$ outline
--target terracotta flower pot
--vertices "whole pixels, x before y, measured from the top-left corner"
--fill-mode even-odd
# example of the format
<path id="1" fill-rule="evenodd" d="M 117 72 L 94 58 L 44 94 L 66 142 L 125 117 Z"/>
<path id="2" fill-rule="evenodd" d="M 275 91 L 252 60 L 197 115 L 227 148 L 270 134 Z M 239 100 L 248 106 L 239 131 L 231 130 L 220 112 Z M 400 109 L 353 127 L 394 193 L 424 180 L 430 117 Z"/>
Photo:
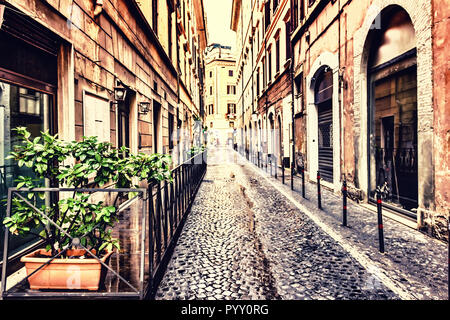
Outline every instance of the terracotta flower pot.
<path id="1" fill-rule="evenodd" d="M 53 260 L 47 265 L 28 278 L 30 289 L 65 289 L 98 290 L 102 269 L 102 265 L 99 261 L 92 257 L 83 259 L 63 259 L 57 258 Z M 51 257 L 50 253 L 43 249 L 39 249 L 21 258 L 21 262 L 25 263 L 27 275 L 29 275 L 50 259 L 44 258 L 41 256 L 47 256 Z M 80 256 L 84 255 L 86 250 L 67 250 L 67 256 Z M 112 253 L 111 251 L 100 259 L 105 263 Z"/>

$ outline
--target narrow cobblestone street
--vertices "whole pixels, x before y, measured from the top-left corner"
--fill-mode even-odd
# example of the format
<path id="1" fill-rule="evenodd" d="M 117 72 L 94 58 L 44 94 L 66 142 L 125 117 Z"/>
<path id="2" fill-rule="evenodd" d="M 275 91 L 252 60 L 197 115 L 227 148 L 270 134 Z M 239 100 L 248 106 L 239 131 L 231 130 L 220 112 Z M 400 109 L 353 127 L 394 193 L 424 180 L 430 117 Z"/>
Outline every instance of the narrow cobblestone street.
<path id="1" fill-rule="evenodd" d="M 418 246 L 434 247 L 438 254 L 432 255 L 433 261 L 417 255 L 417 248 L 411 248 L 409 256 L 397 257 L 397 263 L 378 253 L 375 242 L 371 246 L 351 233 L 355 233 L 356 229 L 344 228 L 337 223 L 334 227 L 344 240 L 342 244 L 339 237 L 327 234 L 327 220 L 321 227 L 282 194 L 282 186 L 275 188 L 274 182 L 268 183 L 269 178 L 231 149 L 222 148 L 209 151 L 208 170 L 183 230 L 157 294 L 156 299 L 443 299 L 446 294 L 445 246 L 440 243 L 398 223 L 394 226 L 399 233 L 416 239 Z M 418 276 L 412 280 L 408 275 L 408 265 L 413 269 L 412 274 L 418 271 L 419 263 L 422 267 L 423 280 Z M 402 265 L 403 278 L 397 279 L 397 264 Z M 430 282 L 426 274 L 434 272 Z M 396 242 L 406 242 L 401 235 Z M 393 237 L 387 229 L 387 239 Z M 363 237 L 367 230 L 360 230 Z M 358 240 L 363 248 L 358 248 Z M 349 244 L 357 243 L 349 249 Z M 403 281 L 403 287 L 397 285 Z M 418 260 L 411 259 L 414 255 Z"/>

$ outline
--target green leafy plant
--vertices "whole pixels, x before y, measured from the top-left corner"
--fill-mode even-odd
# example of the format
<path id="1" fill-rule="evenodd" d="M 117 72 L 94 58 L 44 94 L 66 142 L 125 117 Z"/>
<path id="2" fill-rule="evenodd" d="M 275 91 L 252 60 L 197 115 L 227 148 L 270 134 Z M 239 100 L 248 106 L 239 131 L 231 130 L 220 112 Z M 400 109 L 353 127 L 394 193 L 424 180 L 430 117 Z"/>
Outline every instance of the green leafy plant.
<path id="1" fill-rule="evenodd" d="M 133 154 L 125 147 L 117 149 L 110 143 L 98 142 L 97 137 L 83 137 L 82 141 L 65 142 L 47 132 L 41 132 L 41 136 L 31 139 L 31 135 L 24 126 L 14 129 L 17 133 L 20 141 L 7 158 L 14 159 L 19 167 L 25 166 L 32 169 L 36 177 L 19 176 L 16 181 L 18 190 L 23 189 L 27 196 L 12 199 L 11 216 L 4 219 L 3 223 L 13 235 L 34 234 L 45 241 L 46 249 L 54 254 L 72 245 L 69 235 L 73 238 L 78 238 L 83 246 L 100 254 L 121 248 L 118 240 L 112 237 L 111 232 L 118 219 L 118 198 L 123 195 L 118 194 L 113 205 L 107 205 L 102 201 L 92 203 L 91 194 L 74 191 L 72 196 L 56 201 L 48 201 L 44 205 L 42 200 L 46 198 L 46 193 L 31 191 L 35 188 L 44 187 L 45 179 L 53 186 L 62 186 L 75 189 L 111 186 L 118 188 L 128 188 L 139 187 L 140 182 L 172 181 L 170 168 L 171 156 L 159 154 L 148 155 L 143 153 Z M 28 205 L 25 200 L 33 204 L 40 212 Z M 38 233 L 32 230 L 43 230 Z M 135 196 L 130 193 L 129 197 Z"/>

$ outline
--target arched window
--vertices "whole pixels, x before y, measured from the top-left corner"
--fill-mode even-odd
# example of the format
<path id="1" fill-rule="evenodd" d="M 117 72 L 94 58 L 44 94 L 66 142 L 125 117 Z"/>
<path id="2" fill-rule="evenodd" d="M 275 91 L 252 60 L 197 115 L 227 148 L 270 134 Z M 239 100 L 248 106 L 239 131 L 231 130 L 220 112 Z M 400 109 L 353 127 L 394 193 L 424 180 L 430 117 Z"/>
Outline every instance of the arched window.
<path id="1" fill-rule="evenodd" d="M 393 204 L 399 208 L 409 210 L 418 207 L 417 138 L 417 79 L 416 56 L 416 40 L 414 27 L 407 12 L 398 6 L 390 6 L 381 12 L 379 19 L 381 20 L 381 29 L 373 30 L 371 53 L 369 57 L 368 72 L 370 79 L 369 91 L 370 99 L 369 126 L 370 173 L 369 180 L 371 197 L 375 196 L 376 187 L 381 188 L 385 202 Z"/>

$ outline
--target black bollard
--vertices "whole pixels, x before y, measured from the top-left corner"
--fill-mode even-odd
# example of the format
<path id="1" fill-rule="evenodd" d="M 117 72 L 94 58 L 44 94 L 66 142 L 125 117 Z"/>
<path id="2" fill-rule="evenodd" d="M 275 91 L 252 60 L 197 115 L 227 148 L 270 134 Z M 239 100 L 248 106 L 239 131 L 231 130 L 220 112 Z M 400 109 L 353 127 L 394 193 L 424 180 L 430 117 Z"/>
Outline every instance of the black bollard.
<path id="1" fill-rule="evenodd" d="M 278 176 L 277 174 L 278 170 L 277 161 L 278 160 L 277 157 L 274 157 L 274 168 L 275 173 L 274 175 L 276 180 Z"/>
<path id="2" fill-rule="evenodd" d="M 343 226 L 347 226 L 347 187 L 346 180 L 344 177 L 342 190 L 343 198 Z"/>
<path id="3" fill-rule="evenodd" d="M 270 170 L 270 176 L 272 176 L 272 157 L 271 155 L 269 159 L 271 160 L 269 160 Z"/>
<path id="4" fill-rule="evenodd" d="M 305 193 L 305 178 L 304 167 L 301 168 L 302 180 L 302 194 L 303 198 L 306 198 Z"/>
<path id="5" fill-rule="evenodd" d="M 376 192 L 377 194 L 377 211 L 378 221 L 379 241 L 379 249 L 381 253 L 384 253 L 384 235 L 383 231 L 382 212 L 382 206 L 381 193 L 379 189 L 378 188 Z"/>
<path id="6" fill-rule="evenodd" d="M 282 183 L 285 184 L 285 159 L 283 156 L 282 161 Z"/>
<path id="7" fill-rule="evenodd" d="M 318 208 L 321 209 L 322 209 L 321 202 L 321 198 L 320 181 L 320 173 L 321 172 L 317 171 L 317 187 L 318 203 Z"/>

